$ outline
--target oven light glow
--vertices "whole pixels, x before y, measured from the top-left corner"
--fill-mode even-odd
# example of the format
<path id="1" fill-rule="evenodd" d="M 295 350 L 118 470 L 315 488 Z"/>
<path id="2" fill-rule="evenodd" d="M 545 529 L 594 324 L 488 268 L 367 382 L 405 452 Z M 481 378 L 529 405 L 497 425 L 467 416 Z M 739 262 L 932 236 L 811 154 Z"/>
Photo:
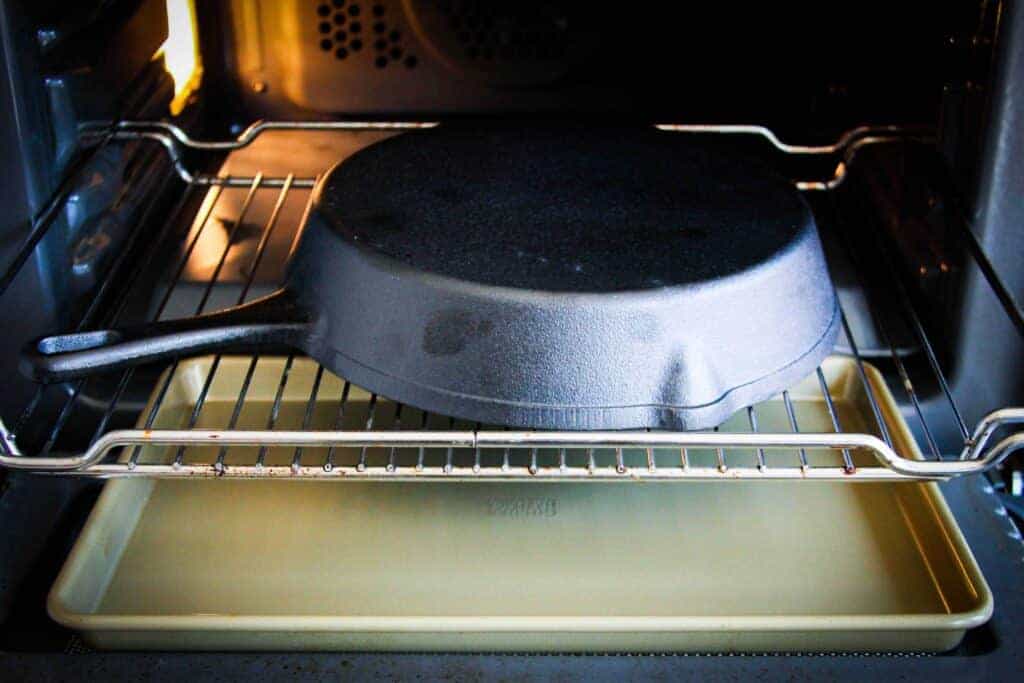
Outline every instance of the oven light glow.
<path id="1" fill-rule="evenodd" d="M 202 72 L 198 51 L 195 28 L 195 10 L 193 0 L 166 0 L 168 24 L 168 36 L 158 53 L 163 55 L 166 69 L 173 79 L 175 86 L 175 94 L 171 106 L 171 113 L 177 115 L 184 107 L 190 94 L 198 87 Z"/>

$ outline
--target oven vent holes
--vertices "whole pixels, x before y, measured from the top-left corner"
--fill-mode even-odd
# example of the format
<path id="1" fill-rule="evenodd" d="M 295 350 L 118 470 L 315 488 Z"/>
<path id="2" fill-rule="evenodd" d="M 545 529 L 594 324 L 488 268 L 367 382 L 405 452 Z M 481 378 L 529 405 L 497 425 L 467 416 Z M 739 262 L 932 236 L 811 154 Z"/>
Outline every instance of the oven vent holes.
<path id="1" fill-rule="evenodd" d="M 531 12 L 507 3 L 482 2 L 478 0 L 435 0 L 435 11 L 439 13 L 463 58 L 472 62 L 491 62 L 558 61 L 566 58 L 568 46 L 568 23 L 557 3 Z M 539 10 L 548 9 L 547 13 Z"/>
<path id="2" fill-rule="evenodd" d="M 323 52 L 331 53 L 338 61 L 352 58 L 361 53 L 370 54 L 375 68 L 382 69 L 395 66 L 403 66 L 409 69 L 416 68 L 419 58 L 405 48 L 401 29 L 389 18 L 389 6 L 383 2 L 347 0 L 320 1 L 315 9 L 319 46 Z"/>

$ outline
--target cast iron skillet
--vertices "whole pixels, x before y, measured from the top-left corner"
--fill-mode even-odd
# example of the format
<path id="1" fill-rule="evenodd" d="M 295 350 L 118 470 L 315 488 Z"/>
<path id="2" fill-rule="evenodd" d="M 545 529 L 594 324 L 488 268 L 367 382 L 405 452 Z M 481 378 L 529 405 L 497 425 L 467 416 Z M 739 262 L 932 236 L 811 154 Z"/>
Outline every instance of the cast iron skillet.
<path id="1" fill-rule="evenodd" d="M 443 128 L 393 137 L 364 149 L 334 168 L 321 182 L 282 289 L 261 300 L 213 314 L 146 325 L 43 338 L 24 350 L 24 368 L 35 381 L 54 382 L 181 355 L 291 347 L 305 352 L 331 370 L 372 391 L 430 411 L 487 423 L 559 429 L 706 428 L 724 421 L 734 410 L 775 394 L 812 371 L 833 347 L 838 327 L 837 304 L 811 212 L 792 185 L 752 161 L 732 155 L 709 141 L 646 129 L 468 129 Z"/>

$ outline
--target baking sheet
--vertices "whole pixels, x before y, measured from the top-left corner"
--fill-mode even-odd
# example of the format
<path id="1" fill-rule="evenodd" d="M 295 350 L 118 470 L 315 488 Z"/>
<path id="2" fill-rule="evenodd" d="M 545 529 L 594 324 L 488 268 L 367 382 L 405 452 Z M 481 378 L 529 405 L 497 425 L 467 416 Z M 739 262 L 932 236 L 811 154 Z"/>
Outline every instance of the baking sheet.
<path id="1" fill-rule="evenodd" d="M 49 596 L 49 614 L 100 648 L 547 651 L 941 651 L 956 646 L 966 629 L 983 623 L 992 613 L 992 596 L 934 483 L 847 484 L 822 482 L 464 483 L 201 481 L 129 479 L 109 482 Z M 844 429 L 870 430 L 870 411 L 852 361 L 830 358 L 824 368 Z M 155 426 L 181 425 L 201 388 L 209 358 L 182 363 Z M 199 423 L 224 426 L 249 359 L 224 358 Z M 284 362 L 270 357 L 258 365 L 239 427 L 264 427 Z M 301 427 L 316 366 L 298 359 L 290 372 L 278 426 Z M 791 390 L 801 430 L 829 430 L 830 420 L 812 377 Z M 913 456 L 917 451 L 886 390 L 869 368 L 899 452 Z M 311 427 L 328 429 L 336 415 L 341 382 L 325 374 Z M 781 400 L 757 407 L 760 429 L 789 431 Z M 353 423 L 367 417 L 362 394 L 351 394 Z M 290 462 L 295 449 L 272 449 L 267 461 Z M 173 458 L 173 450 L 152 449 L 143 458 Z M 743 413 L 725 427 L 750 430 Z M 186 458 L 210 458 L 209 449 L 190 449 Z M 358 449 L 344 449 L 336 458 L 358 457 Z M 838 454 L 809 452 L 809 458 L 835 458 Z M 231 451 L 226 460 L 254 456 Z M 691 460 L 715 454 L 691 452 Z"/>

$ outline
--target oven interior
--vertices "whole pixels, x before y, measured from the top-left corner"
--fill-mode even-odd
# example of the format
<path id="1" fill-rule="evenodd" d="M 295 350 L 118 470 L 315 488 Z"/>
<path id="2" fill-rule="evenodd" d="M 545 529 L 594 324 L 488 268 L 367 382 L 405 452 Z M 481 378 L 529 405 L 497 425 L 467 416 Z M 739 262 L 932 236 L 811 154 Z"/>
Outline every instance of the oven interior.
<path id="1" fill-rule="evenodd" d="M 218 486 L 221 479 L 261 479 L 260 487 L 293 486 L 273 479 L 374 482 L 382 494 L 420 479 L 470 486 L 545 486 L 544 481 L 608 481 L 610 486 L 813 486 L 816 478 L 845 487 L 936 480 L 993 592 L 994 614 L 951 651 L 937 656 L 847 655 L 757 655 L 640 660 L 642 670 L 707 675 L 760 671 L 861 677 L 867 671 L 966 677 L 1019 669 L 1024 595 L 1020 585 L 1024 475 L 1013 425 L 1024 420 L 1021 374 L 1024 275 L 1015 260 L 1021 249 L 1021 117 L 1013 97 L 1024 81 L 1024 13 L 1012 2 L 966 2 L 939 6 L 899 5 L 713 7 L 455 0 L 182 0 L 106 0 L 78 4 L 5 2 L 0 17 L 0 55 L 6 67 L 0 131 L 5 143 L 0 303 L 9 323 L 0 356 L 8 382 L 0 400 L 3 436 L 0 629 L 7 665 L 55 677 L 85 665 L 129 672 L 152 663 L 154 654 L 99 653 L 46 614 L 46 596 L 103 488 L 102 480 L 203 479 L 172 484 Z M 769 163 L 797 183 L 815 214 L 844 317 L 836 353 L 849 363 L 850 382 L 865 387 L 864 424 L 854 424 L 832 403 L 830 366 L 819 370 L 823 428 L 766 418 L 772 407 L 751 406 L 713 435 L 632 433 L 615 442 L 585 442 L 572 433 L 552 433 L 531 444 L 523 434 L 421 412 L 340 384 L 299 356 L 278 357 L 267 386 L 250 390 L 267 369 L 253 355 L 184 359 L 59 384 L 36 385 L 19 373 L 19 352 L 29 340 L 45 335 L 201 314 L 252 300 L 276 290 L 321 176 L 340 160 L 375 141 L 434 125 L 492 125 L 656 126 L 675 135 L 707 137 Z M 258 665 L 279 672 L 315 666 L 391 673 L 516 670 L 534 674 L 622 673 L 627 657 L 298 654 L 166 655 L 166 675 L 202 670 L 238 676 Z M 876 370 L 921 459 L 895 445 L 885 401 L 870 389 Z M 193 391 L 174 433 L 162 432 L 161 406 L 172 404 L 186 371 Z M 331 391 L 350 412 L 333 423 L 316 411 Z M 245 410 L 258 403 L 266 409 L 265 424 L 245 426 Z M 783 411 L 803 394 L 795 386 L 774 409 Z M 400 441 L 401 431 L 418 430 L 419 441 Z M 225 387 L 223 365 L 238 382 Z M 621 652 L 644 652 L 643 640 Z"/>

